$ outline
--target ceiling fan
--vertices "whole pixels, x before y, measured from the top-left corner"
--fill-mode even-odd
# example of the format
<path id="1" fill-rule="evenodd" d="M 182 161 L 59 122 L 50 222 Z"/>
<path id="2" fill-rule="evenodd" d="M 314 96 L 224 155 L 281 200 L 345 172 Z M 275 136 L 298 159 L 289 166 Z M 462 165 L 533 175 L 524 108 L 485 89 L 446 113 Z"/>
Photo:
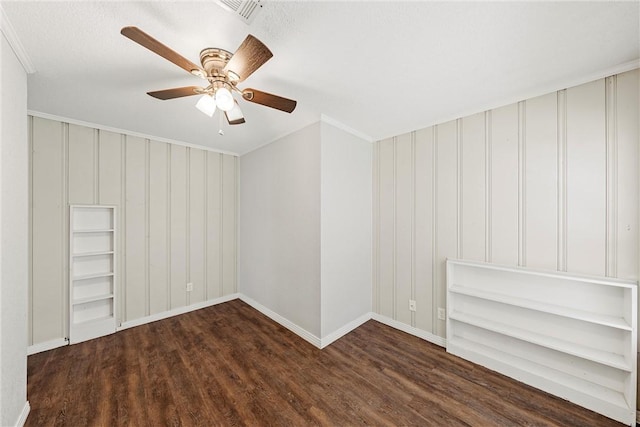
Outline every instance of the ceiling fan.
<path id="1" fill-rule="evenodd" d="M 161 100 L 165 100 L 194 95 L 202 95 L 196 106 L 202 112 L 212 117 L 217 109 L 223 110 L 229 125 L 243 124 L 245 120 L 237 101 L 233 96 L 233 92 L 240 94 L 244 100 L 290 113 L 294 110 L 297 105 L 296 101 L 251 88 L 239 89 L 236 85 L 246 79 L 274 55 L 260 40 L 249 34 L 233 54 L 221 48 L 205 48 L 200 53 L 201 66 L 190 61 L 144 32 L 135 26 L 122 27 L 121 34 L 164 58 L 192 74 L 208 81 L 207 87 L 190 86 L 147 92 L 151 96 Z"/>

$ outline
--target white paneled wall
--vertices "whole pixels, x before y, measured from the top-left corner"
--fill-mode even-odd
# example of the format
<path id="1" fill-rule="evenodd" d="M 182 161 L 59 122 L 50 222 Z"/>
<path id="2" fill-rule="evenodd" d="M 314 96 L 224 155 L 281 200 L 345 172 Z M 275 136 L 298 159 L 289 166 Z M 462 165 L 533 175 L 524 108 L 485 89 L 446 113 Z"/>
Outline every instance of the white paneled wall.
<path id="1" fill-rule="evenodd" d="M 625 73 L 377 142 L 374 151 L 374 310 L 380 314 L 441 337 L 445 337 L 445 322 L 438 319 L 438 308 L 446 306 L 444 261 L 448 257 L 631 279 L 638 279 L 639 133 L 639 70 Z M 408 299 L 416 299 L 416 312 L 409 311 Z"/>
<path id="2" fill-rule="evenodd" d="M 118 323 L 124 323 L 203 302 L 236 292 L 236 188 L 237 158 L 233 156 L 35 117 L 29 117 L 31 153 L 31 192 L 32 268 L 29 305 L 29 345 L 35 345 L 60 340 L 67 336 L 68 320 L 68 204 L 108 204 L 118 206 L 118 244 L 121 257 L 118 261 Z M 187 282 L 193 283 L 193 292 L 186 292 Z"/>

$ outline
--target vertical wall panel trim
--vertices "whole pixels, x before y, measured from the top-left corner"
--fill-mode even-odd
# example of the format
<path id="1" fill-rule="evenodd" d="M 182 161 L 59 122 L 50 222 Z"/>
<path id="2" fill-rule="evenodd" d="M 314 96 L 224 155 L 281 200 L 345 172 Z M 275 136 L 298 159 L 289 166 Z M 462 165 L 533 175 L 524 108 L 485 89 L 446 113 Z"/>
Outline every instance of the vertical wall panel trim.
<path id="1" fill-rule="evenodd" d="M 397 282 L 396 278 L 397 272 L 397 137 L 393 137 L 392 141 L 393 145 L 393 258 L 392 267 L 393 271 L 392 280 L 393 280 L 392 287 L 392 318 L 397 320 Z"/>
<path id="2" fill-rule="evenodd" d="M 518 103 L 518 266 L 526 266 L 526 214 L 525 210 L 526 204 L 526 181 L 525 183 L 526 174 L 526 101 L 522 101 Z"/>
<path id="3" fill-rule="evenodd" d="M 204 178 L 204 201 L 203 205 L 204 223 L 203 225 L 204 229 L 204 243 L 203 241 L 204 252 L 203 261 L 204 259 L 203 272 L 203 277 L 204 299 L 206 302 L 209 298 L 208 291 L 208 256 L 209 258 L 208 249 L 208 209 L 209 187 L 208 163 L 209 157 L 208 152 L 204 151 L 204 170 L 203 174 Z"/>
<path id="4" fill-rule="evenodd" d="M 171 187 L 172 183 L 171 166 L 171 144 L 166 144 L 167 158 L 167 205 L 166 209 L 167 217 L 166 227 L 167 227 L 166 237 L 167 259 L 166 266 L 167 270 L 166 291 L 167 297 L 166 310 L 168 310 L 172 307 L 171 302 L 171 249 L 172 251 L 171 243 L 171 231 L 172 227 L 171 220 Z"/>
<path id="5" fill-rule="evenodd" d="M 224 225 L 223 218 L 224 174 L 224 163 L 223 158 L 224 154 L 221 154 L 218 156 L 219 160 L 219 181 L 220 185 L 219 198 L 219 207 L 220 211 L 219 216 L 219 234 L 218 232 L 219 240 L 219 295 L 224 295 L 223 278 L 224 280 L 223 269 L 224 271 L 223 254 L 224 249 L 223 240 L 223 227 Z"/>
<path id="6" fill-rule="evenodd" d="M 617 131 L 617 76 L 607 77 L 605 86 L 606 142 L 606 243 L 605 254 L 606 258 L 605 267 L 605 275 L 609 277 L 617 277 L 617 237 L 618 233 L 617 214 L 617 201 L 618 197 L 617 190 L 617 179 L 618 173 L 617 166 L 618 162 Z"/>
<path id="7" fill-rule="evenodd" d="M 126 244 L 125 240 L 127 235 L 126 232 L 126 155 L 127 139 L 126 135 L 121 134 L 121 207 L 119 215 L 120 219 L 120 238 L 118 239 L 119 243 L 121 256 L 120 269 L 121 274 L 117 281 L 119 285 L 118 295 L 115 301 L 121 301 L 119 309 L 120 315 L 118 321 L 119 325 L 125 319 L 126 307 L 126 295 L 124 291 L 126 287 Z"/>
<path id="8" fill-rule="evenodd" d="M 463 148 L 462 133 L 462 119 L 457 119 L 456 122 L 456 258 L 460 259 L 464 256 L 462 252 L 462 233 L 464 233 L 462 225 L 462 211 L 463 207 L 462 202 L 462 152 Z"/>
<path id="9" fill-rule="evenodd" d="M 145 259 L 145 312 L 146 316 L 150 316 L 150 140 L 146 138 L 145 143 Z"/>
<path id="10" fill-rule="evenodd" d="M 93 135 L 93 140 L 94 166 L 93 170 L 94 174 L 94 179 L 93 204 L 99 204 L 100 197 L 99 186 L 100 181 L 99 180 L 99 148 L 100 130 L 94 128 Z"/>
<path id="11" fill-rule="evenodd" d="M 416 300 L 415 266 L 416 262 L 416 238 L 415 234 L 416 232 L 415 228 L 416 208 L 416 159 L 415 155 L 416 135 L 415 131 L 411 133 L 411 156 L 412 162 L 411 169 L 412 167 L 411 174 L 412 178 L 411 183 L 411 191 L 410 193 L 412 198 L 411 203 L 411 299 Z M 415 328 L 416 318 L 416 311 L 411 311 L 411 325 Z"/>
<path id="12" fill-rule="evenodd" d="M 234 190 L 234 219 L 235 217 L 234 226 L 235 224 L 234 230 L 235 234 L 234 239 L 234 250 L 233 254 L 234 258 L 234 281 L 233 288 L 234 292 L 237 292 L 238 264 L 238 247 L 239 225 L 238 217 L 239 207 L 239 184 L 240 180 L 239 176 L 240 172 L 239 167 L 239 157 L 234 155 L 234 169 L 235 173 Z"/>
<path id="13" fill-rule="evenodd" d="M 380 221 L 380 141 L 375 143 L 375 177 L 376 181 L 375 204 L 375 212 L 376 216 L 375 221 L 374 240 L 375 249 L 374 288 L 374 305 L 376 313 L 380 313 L 380 300 L 379 296 L 380 288 L 379 278 L 380 270 L 380 230 L 381 226 Z"/>
<path id="14" fill-rule="evenodd" d="M 28 198 L 29 202 L 28 233 L 28 346 L 34 345 L 33 338 L 33 326 L 34 328 L 33 307 L 33 242 L 33 184 L 34 180 L 33 173 L 33 158 L 34 154 L 33 141 L 34 126 L 33 121 L 33 116 L 28 116 L 28 150 L 29 154 L 28 163 Z"/>
<path id="15" fill-rule="evenodd" d="M 485 262 L 492 262 L 492 215 L 491 203 L 492 199 L 492 131 L 491 122 L 492 113 L 490 110 L 485 112 L 484 118 L 485 120 L 485 198 Z"/>
<path id="16" fill-rule="evenodd" d="M 432 306 L 437 306 L 438 296 L 438 289 L 439 285 L 438 278 L 438 233 L 437 200 L 438 190 L 437 179 L 438 173 L 437 150 L 438 140 L 437 125 L 432 126 L 432 201 L 431 205 L 432 213 L 432 295 Z M 437 327 L 438 321 L 437 314 L 437 310 L 432 309 L 432 333 L 437 335 Z"/>
<path id="17" fill-rule="evenodd" d="M 63 299 L 62 304 L 63 309 L 62 314 L 62 331 L 64 336 L 68 339 L 69 333 L 69 323 L 70 311 L 69 302 L 70 298 L 69 291 L 69 245 L 67 236 L 69 236 L 69 170 L 68 166 L 69 160 L 69 123 L 64 123 L 62 127 L 62 150 L 63 154 L 62 159 L 62 189 L 63 187 L 62 195 L 63 199 L 61 204 L 62 212 L 62 249 L 61 253 L 62 261 L 62 295 Z"/>
<path id="18" fill-rule="evenodd" d="M 463 258 L 463 244 L 462 246 L 463 230 L 462 212 L 463 206 L 463 167 L 462 163 L 463 137 L 462 138 L 463 130 L 463 124 L 462 119 L 456 119 L 456 126 L 456 187 L 457 196 L 456 211 L 457 234 L 456 239 L 456 256 L 459 260 Z"/>
<path id="19" fill-rule="evenodd" d="M 186 274 L 186 282 L 191 283 L 191 258 L 190 249 L 191 217 L 190 219 L 191 211 L 190 203 L 191 199 L 190 195 L 191 155 L 191 147 L 186 147 L 186 169 L 186 186 L 185 190 L 186 202 L 186 213 L 185 217 L 186 219 L 185 250 L 186 260 L 185 264 Z M 186 292 L 186 283 L 184 287 L 186 295 L 186 305 L 189 306 L 191 302 L 191 292 Z"/>
<path id="20" fill-rule="evenodd" d="M 557 91 L 557 172 L 558 180 L 557 197 L 558 211 L 557 226 L 558 230 L 557 243 L 557 269 L 560 271 L 566 271 L 567 267 L 567 113 L 566 90 Z"/>

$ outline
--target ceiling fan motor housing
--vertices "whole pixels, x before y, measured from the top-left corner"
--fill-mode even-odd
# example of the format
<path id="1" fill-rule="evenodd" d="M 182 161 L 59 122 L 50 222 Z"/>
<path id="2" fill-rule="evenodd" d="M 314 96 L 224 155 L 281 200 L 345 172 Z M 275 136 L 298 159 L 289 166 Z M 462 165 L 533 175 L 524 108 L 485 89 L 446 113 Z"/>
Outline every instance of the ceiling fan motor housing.
<path id="1" fill-rule="evenodd" d="M 204 48 L 200 54 L 200 60 L 203 67 L 209 77 L 224 77 L 225 75 L 223 69 L 231 58 L 232 54 L 224 49 L 216 48 Z"/>

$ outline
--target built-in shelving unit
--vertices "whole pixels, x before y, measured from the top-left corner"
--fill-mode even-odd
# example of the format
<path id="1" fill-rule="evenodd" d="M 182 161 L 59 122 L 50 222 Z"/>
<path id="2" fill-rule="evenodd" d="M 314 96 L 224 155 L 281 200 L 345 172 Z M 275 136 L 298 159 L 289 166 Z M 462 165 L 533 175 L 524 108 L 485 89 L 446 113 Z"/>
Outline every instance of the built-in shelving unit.
<path id="1" fill-rule="evenodd" d="M 636 425 L 637 283 L 633 281 L 542 271 L 461 260 L 447 260 L 447 351 L 578 404 L 628 425 Z"/>
<path id="2" fill-rule="evenodd" d="M 116 292 L 116 218 L 115 207 L 99 205 L 70 205 L 70 257 L 69 261 L 70 275 L 70 305 L 69 339 L 72 344 L 116 332 L 115 310 Z"/>

